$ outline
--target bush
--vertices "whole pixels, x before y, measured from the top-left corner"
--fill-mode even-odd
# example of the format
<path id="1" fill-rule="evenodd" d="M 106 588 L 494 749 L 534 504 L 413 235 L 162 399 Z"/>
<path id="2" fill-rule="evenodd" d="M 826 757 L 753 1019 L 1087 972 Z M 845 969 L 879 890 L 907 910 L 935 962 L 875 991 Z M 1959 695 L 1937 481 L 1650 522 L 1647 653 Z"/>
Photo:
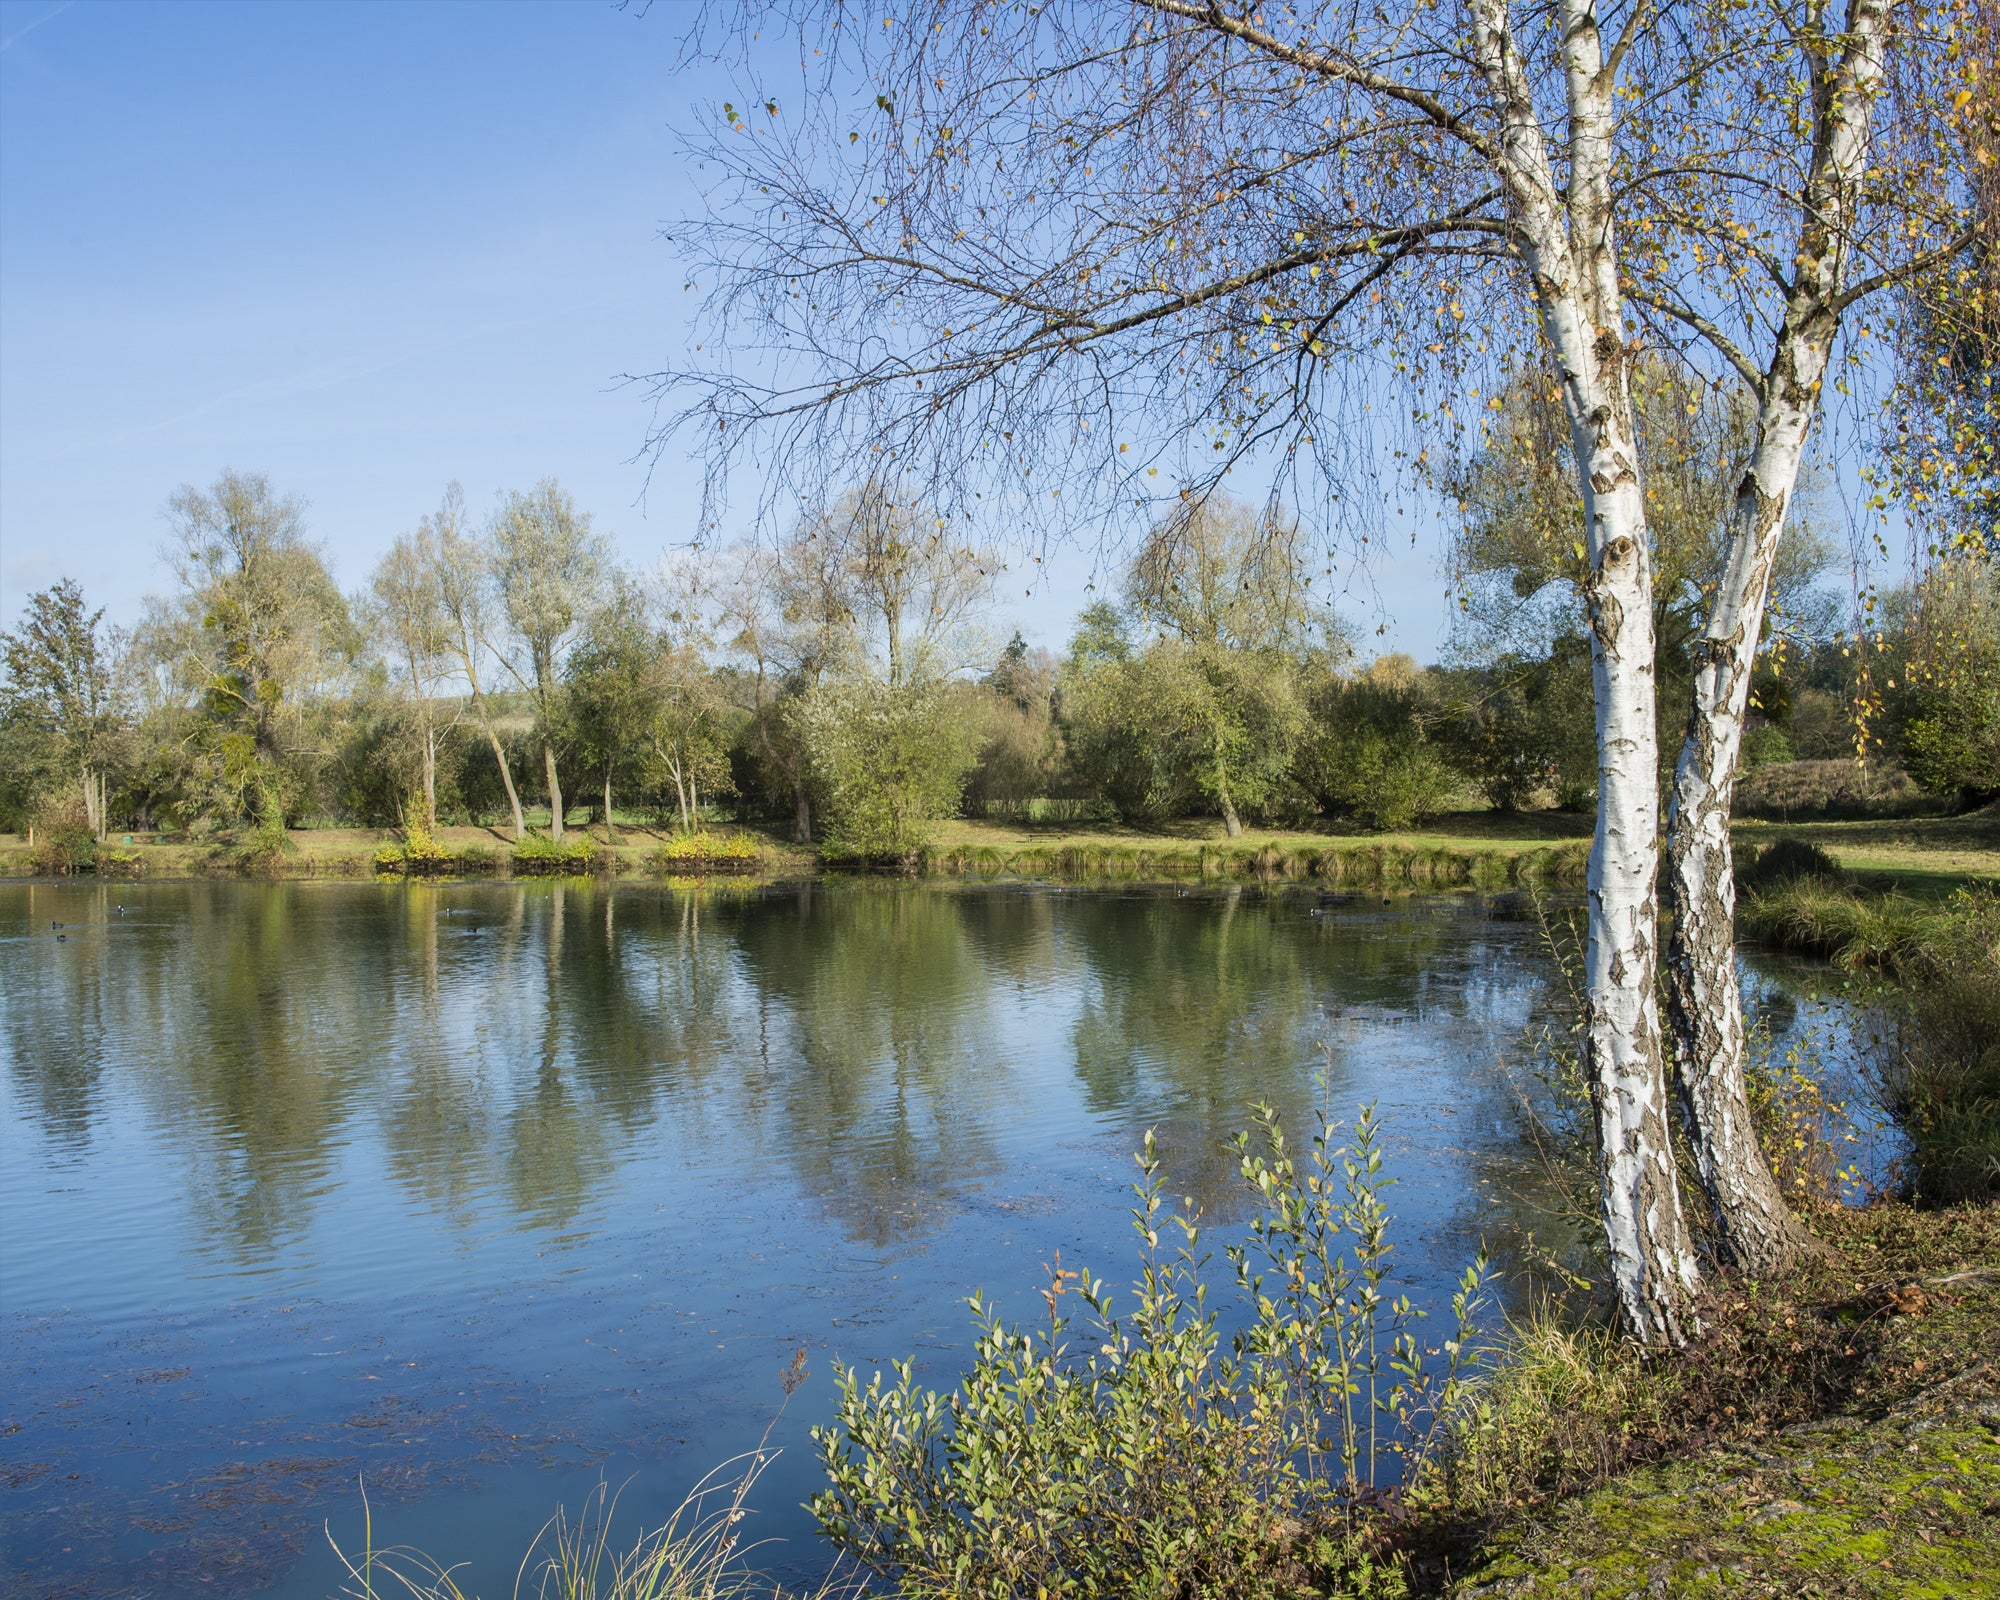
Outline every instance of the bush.
<path id="1" fill-rule="evenodd" d="M 756 870 L 761 858 L 756 841 L 744 835 L 713 835 L 703 832 L 681 834 L 646 857 L 646 870 L 658 876 L 675 876 L 714 872 L 747 872 Z"/>
<path id="2" fill-rule="evenodd" d="M 860 679 L 824 685 L 796 702 L 793 711 L 822 802 L 828 841 L 839 851 L 873 860 L 913 861 L 930 840 L 938 822 L 957 813 L 965 776 L 974 761 L 975 732 L 950 686 L 942 683 L 896 685 Z"/>
<path id="3" fill-rule="evenodd" d="M 1785 838 L 1739 856 L 1736 875 L 1739 888 L 1749 892 L 1764 892 L 1801 879 L 1817 879 L 1833 884 L 1845 883 L 1845 876 L 1834 859 L 1823 850 L 1805 841 Z"/>
<path id="4" fill-rule="evenodd" d="M 1747 771 L 1776 764 L 1788 764 L 1798 759 L 1790 737 L 1785 728 L 1766 722 L 1747 731 L 1742 740 L 1739 769 Z"/>
<path id="5" fill-rule="evenodd" d="M 553 875 L 586 873 L 598 864 L 599 845 L 586 834 L 572 833 L 559 843 L 546 835 L 530 834 L 516 843 L 512 853 L 512 870 L 519 875 Z"/>
<path id="6" fill-rule="evenodd" d="M 48 876 L 66 876 L 95 871 L 98 862 L 99 844 L 87 821 L 81 796 L 66 794 L 59 799 L 44 803 L 33 816 L 35 842 L 32 859 L 35 873 Z"/>
<path id="7" fill-rule="evenodd" d="M 1372 1111 L 1339 1147 L 1325 1118 L 1303 1163 L 1291 1155 L 1272 1112 L 1259 1109 L 1261 1147 L 1238 1138 L 1242 1175 L 1262 1207 L 1246 1246 L 1229 1252 L 1251 1321 L 1226 1354 L 1203 1281 L 1198 1229 L 1190 1217 L 1164 1204 L 1159 1158 L 1148 1135 L 1134 1219 L 1143 1254 L 1132 1312 L 1120 1318 L 1099 1281 L 1056 1264 L 1045 1299 L 1046 1329 L 1012 1328 L 977 1295 L 971 1303 L 978 1333 L 971 1369 L 948 1394 L 919 1388 L 910 1362 L 896 1363 L 891 1384 L 839 1368 L 836 1421 L 814 1431 L 830 1484 L 811 1503 L 823 1532 L 846 1555 L 908 1597 L 1271 1595 L 1340 1584 L 1350 1593 L 1403 1594 L 1402 1575 L 1372 1560 L 1364 1508 L 1389 1486 L 1388 1460 L 1423 1456 L 1442 1408 L 1453 1404 L 1484 1263 L 1469 1270 L 1455 1300 L 1456 1336 L 1433 1353 L 1418 1346 L 1410 1302 L 1389 1297 L 1386 1184 Z M 1071 1293 L 1082 1306 L 1078 1320 L 1063 1314 Z"/>
<path id="8" fill-rule="evenodd" d="M 1352 817 L 1374 831 L 1393 831 L 1436 815 L 1451 803 L 1463 781 L 1439 746 L 1428 738 L 1429 725 L 1441 715 L 1429 682 L 1406 657 L 1388 657 L 1373 663 L 1366 673 L 1349 680 L 1327 679 L 1312 699 L 1313 732 L 1301 754 L 1298 770 L 1301 783 L 1326 812 Z"/>

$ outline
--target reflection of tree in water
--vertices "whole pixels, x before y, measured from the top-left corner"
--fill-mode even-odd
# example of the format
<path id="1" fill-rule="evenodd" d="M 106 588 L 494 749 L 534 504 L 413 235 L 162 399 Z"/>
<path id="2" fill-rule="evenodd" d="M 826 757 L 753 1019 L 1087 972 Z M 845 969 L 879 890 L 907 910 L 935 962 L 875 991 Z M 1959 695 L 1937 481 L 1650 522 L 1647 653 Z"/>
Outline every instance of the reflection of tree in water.
<path id="1" fill-rule="evenodd" d="M 116 915 L 104 885 L 88 891 L 28 885 L 21 890 L 22 908 L 7 957 L 4 1008 L 0 1008 L 0 1033 L 10 1074 L 31 1105 L 46 1138 L 79 1153 L 88 1145 L 106 1065 L 106 1048 L 121 1001 L 115 968 L 100 930 L 107 915 Z M 57 921 L 94 925 L 58 945 L 52 923 Z"/>
<path id="2" fill-rule="evenodd" d="M 1193 1197 L 1207 1215 L 1229 1215 L 1239 1208 L 1233 1165 L 1222 1142 L 1246 1121 L 1251 1102 L 1273 1103 L 1289 1126 L 1300 1126 L 1310 1103 L 1310 1058 L 1317 1047 L 1308 930 L 1276 924 L 1263 898 L 1234 887 L 1214 895 L 1075 898 L 1068 902 L 1065 932 L 1089 965 L 1087 996 L 1073 1033 L 1076 1070 L 1091 1110 L 1122 1120 L 1129 1141 L 1149 1125 L 1157 1128 L 1173 1191 Z"/>
<path id="3" fill-rule="evenodd" d="M 191 1191 L 199 1221 L 244 1258 L 261 1259 L 307 1228 L 351 1110 L 367 1102 L 389 1016 L 379 1000 L 389 978 L 387 940 L 370 936 L 381 909 L 369 904 L 356 919 L 304 885 L 225 886 L 191 895 L 177 948 L 166 956 L 152 1000 L 153 1054 L 171 1074 L 143 1085 L 173 1106 L 168 1118 L 202 1130 L 184 1145 L 197 1169 Z"/>
<path id="4" fill-rule="evenodd" d="M 937 1198 L 965 1188 L 999 1167 L 988 1124 L 1004 1086 L 994 1067 L 1000 1052 L 989 1004 L 991 981 L 960 895 L 857 885 L 831 890 L 802 889 L 787 901 L 764 900 L 745 910 L 736 935 L 757 991 L 757 1075 L 772 1151 L 859 1237 L 877 1243 L 934 1227 L 926 1212 Z M 1003 913 L 992 942 L 1018 960 L 1025 930 Z"/>
<path id="5" fill-rule="evenodd" d="M 1319 917 L 1305 895 L 1274 895 L 1233 887 L 1212 893 L 1076 898 L 1068 902 L 1066 933 L 1085 953 L 1092 971 L 1087 998 L 1073 1035 L 1077 1073 L 1093 1110 L 1121 1119 L 1134 1140 L 1150 1125 L 1158 1131 L 1172 1186 L 1219 1220 L 1240 1215 L 1244 1200 L 1226 1140 L 1247 1123 L 1253 1103 L 1271 1103 L 1286 1127 L 1300 1134 L 1322 1103 L 1341 1119 L 1355 1111 L 1355 1031 L 1341 1020 L 1354 1014 L 1421 1015 L 1433 1023 L 1464 1005 L 1463 929 L 1448 915 L 1413 917 L 1407 904 L 1379 919 L 1347 909 L 1339 916 Z"/>
<path id="6" fill-rule="evenodd" d="M 1252 892 L 1083 894 L 851 884 L 742 892 L 541 883 L 508 885 L 231 885 L 131 891 L 145 914 L 61 946 L 28 938 L 10 947 L 3 1047 L 25 1106 L 52 1136 L 81 1142 L 103 1107 L 105 1074 L 129 1075 L 155 1126 L 173 1130 L 199 1227 L 239 1259 L 262 1260 L 309 1225 L 349 1142 L 371 1135 L 391 1183 L 455 1228 L 499 1203 L 541 1227 L 572 1228 L 627 1160 L 793 1178 L 860 1241 L 914 1237 L 946 1226 L 952 1199 L 997 1172 L 1007 1131 L 1048 1108 L 1024 1103 L 1015 1050 L 1046 1058 L 1049 1009 L 1074 1020 L 1067 1046 L 1086 1109 L 1132 1146 L 1148 1125 L 1161 1129 L 1175 1188 L 1228 1216 L 1239 1200 L 1223 1142 L 1261 1098 L 1301 1129 L 1315 1100 L 1322 1038 L 1334 1042 L 1332 1107 L 1350 1114 L 1391 1018 L 1464 1014 L 1493 955 L 1457 912 L 1351 907 L 1317 918 L 1309 896 Z M 104 893 L 65 889 L 65 901 L 102 920 Z M 1494 982 L 1520 989 L 1519 965 Z"/>
<path id="7" fill-rule="evenodd" d="M 80 1070 L 94 1080 L 107 1064 L 136 1068 L 134 1085 L 157 1125 L 172 1128 L 191 1170 L 187 1187 L 201 1227 L 241 1257 L 262 1260 L 305 1227 L 343 1125 L 371 1078 L 385 1022 L 386 948 L 366 927 L 377 910 L 365 900 L 335 903 L 298 885 L 220 886 L 155 893 L 104 886 L 86 902 L 94 925 L 61 947 L 63 956 L 24 1007 L 10 995 L 10 1060 L 57 1087 Z M 130 902 L 137 915 L 120 919 L 114 906 Z M 87 1117 L 88 1103 L 71 1096 L 67 1103 Z"/>

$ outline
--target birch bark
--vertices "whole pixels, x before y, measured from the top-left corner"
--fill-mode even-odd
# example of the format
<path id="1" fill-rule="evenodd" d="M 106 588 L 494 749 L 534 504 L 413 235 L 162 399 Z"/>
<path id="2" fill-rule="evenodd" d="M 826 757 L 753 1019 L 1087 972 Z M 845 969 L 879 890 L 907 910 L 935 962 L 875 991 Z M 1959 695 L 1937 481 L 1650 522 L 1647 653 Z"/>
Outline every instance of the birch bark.
<path id="1" fill-rule="evenodd" d="M 1732 504 L 1723 572 L 1697 652 L 1691 710 L 1675 776 L 1668 828 L 1668 1007 L 1680 1096 L 1689 1123 L 1700 1176 L 1717 1216 L 1722 1257 L 1747 1271 L 1765 1273 L 1791 1265 L 1818 1246 L 1787 1205 L 1759 1148 L 1747 1098 L 1741 1000 L 1734 955 L 1734 881 L 1729 816 L 1751 678 L 1778 549 L 1838 327 L 1852 221 L 1867 160 L 1871 108 L 1883 81 L 1884 0 L 1854 0 L 1841 56 L 1814 91 L 1814 148 L 1785 316 L 1761 386 L 1756 446 Z"/>
<path id="2" fill-rule="evenodd" d="M 1562 0 L 1570 154 L 1567 205 L 1557 187 L 1524 67 L 1510 36 L 1504 0 L 1473 0 L 1476 59 L 1501 124 L 1496 163 L 1522 240 L 1521 251 L 1543 328 L 1560 366 L 1585 518 L 1599 788 L 1597 825 L 1589 862 L 1586 1041 L 1601 1156 L 1600 1202 L 1623 1319 L 1631 1335 L 1648 1344 L 1681 1344 L 1692 1327 L 1698 1275 L 1680 1198 L 1668 1123 L 1668 1100 L 1656 989 L 1658 784 L 1651 570 L 1628 378 L 1612 187 L 1615 79 L 1604 65 L 1595 6 L 1588 0 Z"/>

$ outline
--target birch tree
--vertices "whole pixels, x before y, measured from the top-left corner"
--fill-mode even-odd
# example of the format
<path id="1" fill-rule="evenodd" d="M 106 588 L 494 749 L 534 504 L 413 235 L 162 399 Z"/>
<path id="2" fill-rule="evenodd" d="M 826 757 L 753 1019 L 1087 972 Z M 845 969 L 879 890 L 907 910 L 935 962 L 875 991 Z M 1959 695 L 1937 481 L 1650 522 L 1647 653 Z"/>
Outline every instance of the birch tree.
<path id="1" fill-rule="evenodd" d="M 1599 768 L 1598 822 L 1590 859 L 1586 1038 L 1598 1114 L 1605 1235 L 1627 1328 L 1647 1343 L 1679 1342 L 1691 1327 L 1699 1280 L 1671 1153 L 1657 951 L 1659 803 L 1652 562 L 1629 379 L 1643 352 L 1736 372 L 1760 394 L 1760 434 L 1707 640 L 1676 797 L 1677 1000 L 1696 1143 L 1734 1255 L 1796 1233 L 1756 1190 L 1762 1162 L 1738 1136 L 1740 1029 L 1729 1028 L 1726 808 L 1764 580 L 1842 321 L 1860 299 L 1966 247 L 1961 189 L 1930 130 L 1965 74 L 1951 53 L 1956 15 L 1874 0 L 1787 0 L 1754 14 L 1716 0 L 1661 11 L 1646 0 L 1566 0 L 1518 11 L 1506 0 L 1259 6 L 1192 0 L 1020 7 L 927 0 L 891 12 L 800 7 L 798 91 L 756 79 L 701 149 L 724 177 L 713 211 L 681 236 L 709 300 L 708 361 L 660 375 L 662 434 L 699 441 L 718 494 L 754 458 L 767 507 L 859 469 L 906 474 L 947 517 L 973 512 L 1077 534 L 1143 516 L 1161 470 L 1200 493 L 1255 460 L 1332 531 L 1373 537 L 1381 464 L 1416 463 L 1487 405 L 1480 389 L 1533 360 L 1556 373 L 1576 471 Z"/>
<path id="2" fill-rule="evenodd" d="M 526 834 L 523 812 L 507 752 L 494 720 L 485 668 L 495 655 L 492 643 L 496 606 L 490 559 L 480 540 L 468 531 L 462 487 L 456 481 L 447 487 L 438 511 L 419 527 L 420 538 L 428 535 L 438 602 L 445 625 L 445 642 L 467 684 L 470 704 L 495 760 L 509 806 L 514 841 L 519 842 Z"/>

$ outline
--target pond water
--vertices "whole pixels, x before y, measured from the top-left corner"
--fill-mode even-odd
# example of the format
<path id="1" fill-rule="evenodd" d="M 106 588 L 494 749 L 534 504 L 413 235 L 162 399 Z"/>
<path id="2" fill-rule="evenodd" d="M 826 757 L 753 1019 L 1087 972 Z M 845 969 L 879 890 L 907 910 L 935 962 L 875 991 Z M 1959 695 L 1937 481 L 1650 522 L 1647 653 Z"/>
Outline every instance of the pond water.
<path id="1" fill-rule="evenodd" d="M 1056 1251 L 1118 1286 L 1129 1280 L 1131 1152 L 1156 1127 L 1174 1180 L 1226 1237 L 1243 1216 L 1225 1141 L 1261 1099 L 1301 1132 L 1318 1096 L 1342 1119 L 1372 1100 L 1386 1121 L 1404 1285 L 1438 1309 L 1483 1237 L 1504 1248 L 1534 1219 L 1507 1060 L 1540 1015 L 1550 974 L 1535 922 L 1473 898 L 1330 898 L 1304 892 L 832 884 L 705 891 L 585 883 L 0 885 L 0 1581 L 18 1595 L 329 1595 L 340 1579 L 324 1530 L 358 1546 L 366 1482 L 376 1542 L 416 1544 L 492 1594 L 508 1594 L 525 1542 L 549 1512 L 608 1480 L 632 1524 L 658 1519 L 712 1465 L 754 1444 L 780 1405 L 782 1368 L 803 1347 L 811 1374 L 771 1434 L 786 1450 L 756 1499 L 768 1567 L 808 1572 L 823 1560 L 800 1504 L 816 1483 L 806 1428 L 827 1414 L 835 1359 L 870 1367 L 913 1353 L 929 1382 L 948 1384 L 968 1339 L 963 1297 L 982 1287 L 1025 1320 Z M 1762 966 L 1752 987 L 1780 1038 L 1842 1026 L 1792 970 Z"/>

